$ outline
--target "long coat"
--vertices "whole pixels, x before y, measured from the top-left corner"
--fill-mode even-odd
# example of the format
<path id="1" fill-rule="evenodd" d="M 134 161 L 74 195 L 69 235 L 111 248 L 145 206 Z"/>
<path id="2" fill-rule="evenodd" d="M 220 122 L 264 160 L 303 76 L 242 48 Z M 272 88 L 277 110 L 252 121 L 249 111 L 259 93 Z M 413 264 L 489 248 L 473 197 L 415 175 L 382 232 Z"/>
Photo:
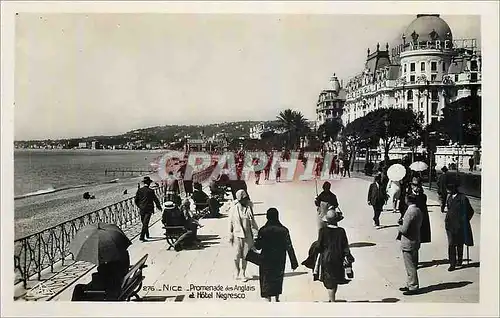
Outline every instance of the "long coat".
<path id="1" fill-rule="evenodd" d="M 467 197 L 463 193 L 458 193 L 454 198 L 451 194 L 447 200 L 447 206 L 448 210 L 445 219 L 445 227 L 448 239 L 448 245 L 462 245 L 473 246 L 473 236 L 470 221 L 474 213 L 474 211 Z"/>
<path id="2" fill-rule="evenodd" d="M 261 297 L 265 298 L 273 296 L 277 296 L 282 293 L 282 289 L 286 259 L 287 252 L 293 269 L 298 268 L 298 262 L 293 248 L 288 229 L 280 224 L 265 224 L 259 231 L 254 247 L 261 251 L 262 262 L 259 268 L 259 276 L 261 292 Z"/>
<path id="3" fill-rule="evenodd" d="M 371 205 L 378 208 L 382 208 L 385 203 L 387 199 L 387 195 L 385 191 L 385 187 L 382 186 L 382 184 L 378 184 L 374 181 L 370 186 L 369 188 L 367 200 Z"/>
<path id="4" fill-rule="evenodd" d="M 338 284 L 347 284 L 349 281 L 345 279 L 344 260 L 347 259 L 350 263 L 354 262 L 354 258 L 350 252 L 347 236 L 344 229 L 340 227 L 331 227 L 330 225 L 321 228 L 319 232 L 317 252 L 321 253 L 320 260 L 320 265 L 321 269 L 320 274 L 320 280 L 324 283 L 325 288 L 330 289 L 334 288 Z"/>
<path id="5" fill-rule="evenodd" d="M 423 243 L 427 243 L 431 242 L 431 231 L 429 213 L 427 205 L 427 196 L 423 193 L 421 193 L 417 195 L 417 201 L 416 205 L 420 210 L 422 213 L 422 224 L 420 228 L 420 242 Z"/>

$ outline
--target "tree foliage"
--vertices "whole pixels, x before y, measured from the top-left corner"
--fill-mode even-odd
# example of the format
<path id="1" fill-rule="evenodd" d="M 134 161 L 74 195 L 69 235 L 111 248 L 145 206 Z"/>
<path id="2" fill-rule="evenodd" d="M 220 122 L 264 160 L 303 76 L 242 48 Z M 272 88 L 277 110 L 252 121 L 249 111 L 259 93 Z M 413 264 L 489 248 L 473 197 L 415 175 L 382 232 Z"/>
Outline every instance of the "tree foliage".
<path id="1" fill-rule="evenodd" d="M 343 141 L 356 147 L 363 145 L 370 147 L 376 145 L 381 138 L 383 142 L 384 154 L 388 155 L 389 150 L 394 146 L 395 142 L 399 139 L 407 140 L 410 131 L 417 131 L 420 129 L 419 120 L 412 110 L 406 109 L 382 108 L 371 112 L 362 117 L 358 118 L 347 125 L 343 132 Z"/>
<path id="2" fill-rule="evenodd" d="M 342 131 L 343 127 L 343 126 L 342 122 L 338 119 L 331 119 L 333 120 L 328 120 L 322 124 L 318 127 L 317 135 L 323 142 L 326 141 L 324 137 L 328 140 L 330 140 L 334 141 L 338 139 L 338 134 Z"/>
<path id="3" fill-rule="evenodd" d="M 443 109 L 443 119 L 440 121 L 436 131 L 445 133 L 449 139 L 460 144 L 480 144 L 481 136 L 481 97 L 477 96 L 468 96 L 447 104 Z"/>

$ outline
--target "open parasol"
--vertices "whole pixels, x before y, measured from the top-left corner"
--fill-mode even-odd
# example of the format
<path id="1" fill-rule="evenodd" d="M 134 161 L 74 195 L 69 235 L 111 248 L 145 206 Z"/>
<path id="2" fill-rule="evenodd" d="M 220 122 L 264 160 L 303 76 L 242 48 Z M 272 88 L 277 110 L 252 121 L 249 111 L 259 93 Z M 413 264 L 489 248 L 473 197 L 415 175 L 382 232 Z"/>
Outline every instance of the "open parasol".
<path id="1" fill-rule="evenodd" d="M 399 164 L 394 164 L 390 166 L 387 171 L 387 176 L 389 179 L 390 180 L 395 181 L 399 181 L 403 179 L 405 177 L 406 173 L 406 169 L 403 165 Z"/>
<path id="2" fill-rule="evenodd" d="M 419 172 L 420 171 L 425 171 L 428 167 L 428 166 L 425 162 L 419 161 L 414 161 L 410 166 L 410 168 L 411 170 Z"/>
<path id="3" fill-rule="evenodd" d="M 108 262 L 117 261 L 123 259 L 127 249 L 132 243 L 120 228 L 116 224 L 97 223 L 85 226 L 77 232 L 70 244 L 70 251 L 74 254 L 75 260 L 86 261 L 98 265 Z"/>

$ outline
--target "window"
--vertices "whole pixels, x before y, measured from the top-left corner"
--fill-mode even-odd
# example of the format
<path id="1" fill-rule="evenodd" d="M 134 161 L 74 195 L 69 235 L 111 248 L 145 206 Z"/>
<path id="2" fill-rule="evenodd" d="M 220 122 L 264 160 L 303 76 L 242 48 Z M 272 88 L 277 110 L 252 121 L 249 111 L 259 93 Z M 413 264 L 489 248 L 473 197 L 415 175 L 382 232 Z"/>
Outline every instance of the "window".
<path id="1" fill-rule="evenodd" d="M 478 69 L 478 65 L 476 60 L 472 60 L 470 66 L 471 71 L 477 71 Z"/>
<path id="2" fill-rule="evenodd" d="M 446 64 L 443 60 L 442 65 L 442 72 L 446 72 Z"/>
<path id="3" fill-rule="evenodd" d="M 476 82 L 478 79 L 477 73 L 470 73 L 471 76 L 470 79 L 471 82 Z"/>
<path id="4" fill-rule="evenodd" d="M 438 115 L 438 106 L 439 104 L 435 102 L 434 102 L 432 103 L 431 104 L 431 115 L 436 116 L 434 115 Z"/>
<path id="5" fill-rule="evenodd" d="M 431 82 L 435 82 L 437 78 L 437 75 L 435 74 L 431 74 Z"/>
<path id="6" fill-rule="evenodd" d="M 425 71 L 425 62 L 421 62 L 421 71 Z"/>
<path id="7" fill-rule="evenodd" d="M 438 100 L 439 100 L 438 91 L 436 90 L 432 90 L 431 93 L 431 100 L 435 101 Z"/>
<path id="8" fill-rule="evenodd" d="M 433 61 L 435 62 L 431 62 L 431 71 L 437 71 L 437 62 Z"/>
<path id="9" fill-rule="evenodd" d="M 410 66 L 410 72 L 415 72 L 415 63 L 411 63 Z"/>
<path id="10" fill-rule="evenodd" d="M 407 64 L 404 64 L 404 71 L 402 72 L 406 73 L 407 71 Z"/>
<path id="11" fill-rule="evenodd" d="M 410 77 L 410 83 L 414 83 L 415 81 L 415 77 L 416 76 L 412 75 Z"/>
<path id="12" fill-rule="evenodd" d="M 412 109 L 413 107 L 413 103 L 408 103 L 407 106 L 408 109 Z"/>
<path id="13" fill-rule="evenodd" d="M 459 80 L 459 75 L 457 74 L 455 74 L 454 79 L 455 82 L 458 82 Z"/>
<path id="14" fill-rule="evenodd" d="M 413 100 L 413 91 L 411 90 L 410 89 L 407 93 L 407 100 L 409 100 L 409 101 Z"/>
<path id="15" fill-rule="evenodd" d="M 438 121 L 439 120 L 435 117 L 432 117 L 431 120 L 431 124 L 436 124 Z"/>

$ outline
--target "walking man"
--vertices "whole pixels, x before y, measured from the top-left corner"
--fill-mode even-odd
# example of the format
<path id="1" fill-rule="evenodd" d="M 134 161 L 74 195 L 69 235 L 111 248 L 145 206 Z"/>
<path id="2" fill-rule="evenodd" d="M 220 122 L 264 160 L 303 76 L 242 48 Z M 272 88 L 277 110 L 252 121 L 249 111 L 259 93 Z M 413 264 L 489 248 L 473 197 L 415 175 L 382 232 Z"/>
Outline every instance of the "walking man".
<path id="1" fill-rule="evenodd" d="M 441 204 L 441 212 L 444 213 L 448 195 L 447 186 L 447 176 L 448 168 L 444 165 L 441 169 L 442 173 L 439 177 L 437 181 L 437 190 L 438 194 Z"/>
<path id="2" fill-rule="evenodd" d="M 348 158 L 344 158 L 343 160 L 344 168 L 343 177 L 345 177 L 347 172 L 347 174 L 350 179 L 350 163 Z"/>
<path id="3" fill-rule="evenodd" d="M 138 189 L 135 196 L 135 204 L 139 209 L 140 217 L 141 215 L 142 228 L 140 236 L 140 240 L 144 242 L 146 238 L 150 238 L 149 231 L 149 224 L 151 216 L 154 212 L 155 204 L 158 210 L 161 210 L 161 206 L 160 202 L 153 189 L 149 187 L 152 182 L 151 178 L 147 176 L 143 179 L 144 186 Z"/>
<path id="4" fill-rule="evenodd" d="M 368 205 L 372 206 L 374 213 L 373 219 L 375 228 L 380 229 L 380 223 L 379 219 L 383 209 L 383 207 L 387 199 L 387 195 L 381 181 L 382 181 L 380 173 L 374 177 L 374 182 L 370 185 L 368 193 L 368 199 L 367 197 Z"/>
<path id="5" fill-rule="evenodd" d="M 454 180 L 447 186 L 449 195 L 447 202 L 447 207 L 448 209 L 445 218 L 445 226 L 448 242 L 448 248 L 449 266 L 448 271 L 453 271 L 458 266 L 462 266 L 463 256 L 463 250 L 464 244 L 468 246 L 473 246 L 473 237 L 470 222 L 471 218 L 473 217 L 474 211 L 466 195 L 459 193 L 458 188 L 459 187 L 458 180 Z"/>
<path id="6" fill-rule="evenodd" d="M 408 207 L 403 217 L 402 225 L 400 223 L 399 231 L 401 234 L 401 246 L 405 268 L 407 273 L 407 282 L 406 287 L 400 288 L 404 295 L 413 295 L 418 293 L 419 285 L 417 270 L 418 262 L 418 254 L 421 242 L 420 241 L 420 230 L 423 218 L 422 213 L 417 206 L 417 197 L 411 193 L 406 196 L 406 200 Z"/>

